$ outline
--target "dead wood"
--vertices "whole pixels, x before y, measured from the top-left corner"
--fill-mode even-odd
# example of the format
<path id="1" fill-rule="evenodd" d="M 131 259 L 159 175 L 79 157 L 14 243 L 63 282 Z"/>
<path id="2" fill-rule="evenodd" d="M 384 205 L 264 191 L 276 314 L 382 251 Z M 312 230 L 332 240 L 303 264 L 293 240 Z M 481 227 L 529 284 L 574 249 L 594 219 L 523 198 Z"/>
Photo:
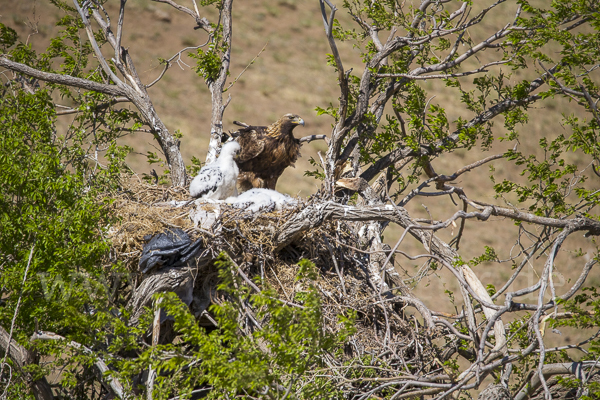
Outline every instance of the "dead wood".
<path id="1" fill-rule="evenodd" d="M 420 365 L 420 375 L 410 378 L 399 378 L 393 373 L 381 372 L 381 385 L 369 390 L 374 393 L 390 385 L 386 380 L 406 389 L 396 399 L 428 394 L 446 396 L 455 391 L 475 389 L 488 374 L 536 351 L 535 342 L 520 354 L 509 353 L 503 319 L 504 314 L 517 310 L 528 309 L 541 314 L 553 304 L 521 304 L 513 301 L 520 293 L 508 293 L 505 305 L 496 305 L 475 272 L 465 264 L 457 265 L 458 253 L 435 235 L 435 230 L 450 226 L 453 220 L 474 218 L 485 220 L 492 214 L 504 212 L 489 206 L 479 206 L 472 212 L 459 211 L 446 221 L 426 223 L 412 219 L 404 208 L 396 205 L 384 204 L 379 194 L 359 179 L 347 178 L 365 197 L 354 206 L 316 197 L 280 211 L 256 212 L 233 208 L 224 203 L 189 202 L 189 193 L 183 189 L 168 189 L 130 180 L 120 192 L 111 194 L 115 199 L 113 206 L 120 222 L 110 229 L 114 259 L 122 262 L 131 274 L 130 294 L 123 294 L 133 312 L 130 323 L 139 323 L 141 314 L 152 305 L 152 295 L 161 292 L 175 292 L 190 309 L 201 326 L 216 327 L 217 323 L 209 311 L 210 304 L 218 304 L 227 298 L 217 290 L 219 281 L 214 261 L 220 253 L 225 252 L 236 265 L 239 278 L 257 292 L 265 285 L 275 289 L 283 303 L 291 307 L 303 307 L 293 301 L 298 288 L 296 264 L 303 258 L 313 261 L 320 273 L 315 282 L 321 294 L 325 330 L 338 332 L 337 316 L 349 309 L 357 311 L 356 331 L 343 358 L 329 360 L 330 368 L 342 368 L 345 362 L 368 355 L 386 365 Z M 429 309 L 411 292 L 395 269 L 398 254 L 413 260 L 420 258 L 437 262 L 452 273 L 462 291 L 465 308 L 460 315 L 452 316 Z M 140 269 L 140 261 L 151 238 L 171 230 L 178 230 L 189 235 L 189 245 L 198 244 L 197 255 L 190 262 L 174 264 L 166 258 L 144 274 Z M 262 324 L 251 304 L 243 304 L 239 312 L 244 316 L 241 331 L 247 335 Z M 567 227 L 566 233 L 581 230 L 595 231 L 597 222 L 583 218 L 553 221 L 554 225 Z M 404 227 L 404 233 L 393 248 L 383 244 L 379 236 L 389 222 Z M 408 234 L 423 244 L 427 254 L 410 256 L 400 251 L 400 245 Z M 473 364 L 457 376 L 442 363 L 454 355 L 463 357 Z M 160 318 L 158 343 L 168 343 L 178 335 L 168 325 L 168 316 L 163 313 Z M 566 300 L 580 287 L 595 262 L 590 261 L 570 291 L 563 295 Z M 504 398 L 505 392 L 500 387 L 489 391 L 489 398 Z M 513 212 L 511 216 L 528 222 L 538 217 Z M 421 320 L 404 313 L 406 306 L 415 307 Z M 467 333 L 457 331 L 453 321 L 462 321 L 469 329 Z M 448 344 L 440 349 L 433 343 L 442 337 Z M 341 374 L 335 378 L 340 384 L 349 378 Z M 460 340 L 467 341 L 467 348 L 456 344 Z"/>
<path id="2" fill-rule="evenodd" d="M 52 390 L 45 377 L 38 379 L 34 379 L 32 375 L 24 370 L 24 368 L 31 364 L 35 364 L 39 361 L 36 356 L 35 353 L 31 352 L 13 340 L 9 341 L 9 333 L 4 328 L 0 326 L 0 349 L 8 352 L 8 357 L 19 370 L 36 399 L 37 400 L 50 400 L 54 399 Z"/>
<path id="3" fill-rule="evenodd" d="M 508 389 L 502 385 L 491 384 L 480 393 L 477 400 L 512 400 L 512 397 Z"/>
<path id="4" fill-rule="evenodd" d="M 144 309 L 151 306 L 153 294 L 168 291 L 177 293 L 203 325 L 211 325 L 214 320 L 207 311 L 209 304 L 221 302 L 221 297 L 216 288 L 219 283 L 213 261 L 220 252 L 225 252 L 240 266 L 239 275 L 253 285 L 248 277 L 263 276 L 265 283 L 278 291 L 285 304 L 296 307 L 292 300 L 297 289 L 296 275 L 297 271 L 296 263 L 305 258 L 313 261 L 321 272 L 316 282 L 322 295 L 324 317 L 330 331 L 338 331 L 337 316 L 349 309 L 357 310 L 361 316 L 353 354 L 377 351 L 382 334 L 392 341 L 401 344 L 394 352 L 399 355 L 405 353 L 408 358 L 417 354 L 408 348 L 402 339 L 418 321 L 405 321 L 400 306 L 407 303 L 426 313 L 418 300 L 392 295 L 402 283 L 388 275 L 387 282 L 373 279 L 371 255 L 359 251 L 363 239 L 355 235 L 350 221 L 377 219 L 386 220 L 381 215 L 397 218 L 395 209 L 341 207 L 335 203 L 303 205 L 277 212 L 253 213 L 231 208 L 224 204 L 209 204 L 198 201 L 183 207 L 189 197 L 185 191 L 171 191 L 132 180 L 119 194 L 113 204 L 121 222 L 110 229 L 115 258 L 125 264 L 132 276 L 132 292 L 129 296 L 129 306 L 133 312 L 130 322 L 137 323 Z M 192 241 L 203 241 L 204 245 L 193 262 L 178 266 L 161 267 L 147 274 L 142 274 L 138 266 L 145 246 L 151 236 L 177 227 L 188 233 Z M 419 336 L 435 337 L 440 333 L 428 315 L 425 329 L 419 329 Z M 308 223 L 298 230 L 288 221 L 301 222 L 299 215 L 306 215 Z M 419 350 L 421 356 L 433 357 L 433 348 Z M 380 266 L 385 260 L 390 250 L 381 247 Z M 384 298 L 393 300 L 384 302 L 376 289 L 383 282 Z M 389 263 L 389 269 L 393 270 L 393 263 Z M 251 317 L 254 311 L 246 310 Z M 410 347 L 418 345 L 416 340 Z M 285 239 L 287 246 L 281 244 Z"/>
<path id="5" fill-rule="evenodd" d="M 119 379 L 112 376 L 106 376 L 105 380 L 112 391 L 119 399 L 127 399 L 131 397 L 129 393 L 125 389 L 123 385 L 119 380 Z M 66 338 L 52 332 L 39 331 L 34 333 L 31 338 L 31 341 L 40 340 L 48 340 L 65 341 Z M 101 357 L 97 357 L 95 363 L 96 368 L 101 376 L 102 376 L 111 370 L 110 369 Z M 93 354 L 92 350 L 74 341 L 70 341 L 66 344 L 72 348 L 80 350 L 88 354 Z"/>

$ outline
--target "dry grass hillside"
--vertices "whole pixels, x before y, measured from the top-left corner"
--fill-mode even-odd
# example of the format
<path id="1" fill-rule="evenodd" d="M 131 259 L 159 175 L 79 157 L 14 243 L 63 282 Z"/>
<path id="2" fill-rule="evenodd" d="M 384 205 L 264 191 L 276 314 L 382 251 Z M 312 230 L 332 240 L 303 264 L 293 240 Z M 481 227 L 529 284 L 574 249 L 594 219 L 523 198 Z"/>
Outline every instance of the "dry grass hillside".
<path id="1" fill-rule="evenodd" d="M 337 106 L 338 90 L 335 71 L 326 65 L 326 54 L 330 51 L 324 34 L 318 2 L 295 0 L 239 0 L 234 2 L 231 77 L 232 82 L 248 67 L 229 91 L 231 101 L 225 113 L 224 129 L 234 129 L 233 119 L 255 124 L 269 124 L 286 112 L 301 114 L 307 125 L 296 130 L 296 135 L 329 134 L 332 121 L 328 116 L 316 116 L 315 106 L 326 107 L 330 102 Z M 146 0 L 129 0 L 123 43 L 129 50 L 144 81 L 151 82 L 160 74 L 159 58 L 169 58 L 184 47 L 204 43 L 207 35 L 200 30 L 194 31 L 192 18 L 163 5 Z M 204 160 L 209 137 L 210 95 L 205 84 L 192 70 L 193 60 L 185 55 L 150 92 L 159 113 L 171 131 L 179 130 L 184 134 L 181 147 L 186 163 L 194 156 Z M 57 29 L 54 24 L 62 13 L 46 1 L 23 0 L 19 1 L 0 0 L 0 21 L 14 28 L 36 49 L 43 50 Z M 466 259 L 481 254 L 485 245 L 503 250 L 502 258 L 507 257 L 515 242 L 516 229 L 511 222 L 499 220 L 485 224 L 471 220 L 467 224 L 461 252 Z M 557 98 L 531 111 L 529 124 L 524 130 L 520 148 L 534 151 L 541 136 L 553 137 L 560 133 L 570 134 L 561 124 L 561 113 L 571 113 L 575 107 Z M 324 142 L 314 142 L 304 146 L 301 159 L 294 169 L 288 169 L 279 181 L 278 190 L 305 198 L 316 191 L 319 182 L 302 174 L 311 167 L 307 160 L 326 148 Z M 504 142 L 485 155 L 480 150 L 462 151 L 433 161 L 438 173 L 451 174 L 457 169 L 487 155 L 502 152 L 515 144 Z M 447 198 L 418 198 L 409 204 L 409 210 L 421 218 L 431 213 L 433 219 L 446 219 L 459 209 Z M 484 201 L 495 202 L 487 166 L 462 176 L 458 183 L 473 197 Z M 431 102 L 445 107 L 451 121 L 460 115 L 467 119 L 472 116 L 462 109 L 458 100 L 445 92 L 441 81 L 427 81 L 422 84 L 435 97 Z M 434 303 L 445 289 L 456 290 L 452 280 L 442 276 L 424 278 L 421 294 Z M 510 265 L 490 268 L 483 264 L 477 268 L 481 281 L 498 285 L 511 275 Z M 140 154 L 157 150 L 151 136 L 139 133 L 124 140 Z M 507 6 L 486 19 L 480 30 L 500 28 L 514 15 L 514 10 Z M 360 54 L 350 43 L 338 43 L 346 67 L 361 71 Z M 556 279 L 565 284 L 575 276 L 568 271 L 572 253 L 563 253 L 559 259 Z M 495 165 L 497 178 L 518 175 L 518 169 L 497 161 Z M 148 172 L 150 168 L 141 156 L 132 155 L 129 161 L 133 169 L 139 172 Z M 399 266 L 411 275 L 417 273 L 419 266 L 411 262 L 400 261 Z M 592 252 L 595 245 L 587 239 L 581 238 L 573 245 Z M 401 232 L 392 228 L 386 231 L 385 240 L 393 245 Z M 532 282 L 541 269 L 534 261 L 529 272 Z M 337 16 L 343 23 L 351 24 L 350 20 L 340 9 Z M 439 235 L 449 241 L 455 231 L 449 229 Z M 107 8 L 113 12 L 118 8 L 118 1 L 108 1 Z M 497 136 L 503 135 L 502 122 L 498 121 L 495 126 Z M 528 75 L 528 71 L 516 71 L 513 80 Z M 590 283 L 594 285 L 600 284 L 599 274 L 595 273 Z M 215 11 L 205 14 L 211 20 L 215 20 Z M 529 283 L 521 280 L 516 282 L 517 286 Z M 471 34 L 475 37 L 481 32 L 476 29 Z M 253 65 L 247 66 L 260 53 Z"/>
<path id="2" fill-rule="evenodd" d="M 335 103 L 338 95 L 334 70 L 324 65 L 328 48 L 317 2 L 291 1 L 244 0 L 234 4 L 233 43 L 230 81 L 234 81 L 247 66 L 248 68 L 228 92 L 232 99 L 225 113 L 224 130 L 236 130 L 232 122 L 237 120 L 259 125 L 268 125 L 287 112 L 297 113 L 305 119 L 306 126 L 297 130 L 296 135 L 329 134 L 331 122 L 328 117 L 316 117 L 315 107 Z M 149 0 L 130 0 L 127 5 L 123 43 L 128 47 L 143 81 L 150 83 L 157 77 L 162 69 L 159 58 L 167 59 L 185 47 L 206 43 L 207 34 L 200 30 L 195 31 L 192 19 L 164 4 L 153 3 Z M 209 137 L 211 101 L 209 92 L 203 80 L 195 74 L 192 68 L 195 60 L 184 54 L 179 65 L 171 68 L 162 80 L 149 91 L 160 115 L 171 131 L 179 130 L 183 135 L 181 149 L 186 163 L 194 156 L 204 160 Z M 29 41 L 36 50 L 43 50 L 57 30 L 54 24 L 63 14 L 47 1 L 20 1 L 0 0 L 0 21 L 16 29 L 24 41 L 30 33 Z M 318 183 L 302 175 L 309 166 L 307 161 L 310 156 L 317 157 L 316 152 L 325 149 L 324 143 L 313 143 L 304 146 L 303 157 L 294 169 L 287 170 L 278 189 L 291 194 L 305 196 L 315 192 Z M 151 135 L 137 134 L 125 140 L 139 153 L 156 150 Z M 144 158 L 132 156 L 130 160 L 132 168 L 139 172 L 149 172 Z M 349 61 L 359 61 L 357 52 L 349 44 L 341 46 Z M 118 13 L 118 2 L 110 1 L 105 5 L 110 12 Z M 206 16 L 212 21 L 217 19 L 215 9 L 207 9 Z M 260 53 L 259 57 L 248 67 L 249 63 Z"/>

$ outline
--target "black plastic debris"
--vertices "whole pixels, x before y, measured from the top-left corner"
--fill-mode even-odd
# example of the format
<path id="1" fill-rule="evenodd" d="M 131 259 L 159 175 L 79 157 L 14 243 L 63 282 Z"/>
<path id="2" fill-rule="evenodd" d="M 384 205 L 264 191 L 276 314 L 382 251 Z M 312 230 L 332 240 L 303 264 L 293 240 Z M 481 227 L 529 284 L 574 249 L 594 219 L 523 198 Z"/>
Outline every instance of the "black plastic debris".
<path id="1" fill-rule="evenodd" d="M 153 236 L 150 240 L 144 247 L 139 263 L 139 268 L 142 273 L 147 273 L 155 268 L 159 269 L 165 267 L 175 267 L 184 265 L 198 253 L 201 248 L 202 243 L 201 238 L 193 242 L 185 232 L 179 228 L 174 228 Z"/>

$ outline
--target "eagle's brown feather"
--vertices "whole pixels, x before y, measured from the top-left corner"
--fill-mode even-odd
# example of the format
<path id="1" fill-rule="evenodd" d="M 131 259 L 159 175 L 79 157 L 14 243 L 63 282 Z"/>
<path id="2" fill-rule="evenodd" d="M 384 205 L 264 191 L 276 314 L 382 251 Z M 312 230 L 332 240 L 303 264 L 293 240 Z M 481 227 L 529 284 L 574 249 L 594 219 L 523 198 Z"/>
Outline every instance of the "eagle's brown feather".
<path id="1" fill-rule="evenodd" d="M 298 115 L 286 114 L 273 124 L 267 127 L 263 126 L 247 126 L 237 131 L 233 135 L 241 146 L 241 150 L 237 160 L 240 171 L 238 178 L 238 187 L 240 192 L 255 188 L 263 188 L 274 189 L 279 177 L 288 166 L 293 166 L 300 155 L 301 142 L 293 136 L 293 129 L 299 124 L 305 123 Z"/>
<path id="2" fill-rule="evenodd" d="M 243 133 L 239 136 L 237 141 L 243 149 L 240 153 L 237 159 L 238 165 L 245 163 L 257 157 L 264 151 L 266 143 L 262 138 L 263 135 L 259 133 L 255 130 L 251 130 L 247 128 L 245 128 L 249 130 Z"/>

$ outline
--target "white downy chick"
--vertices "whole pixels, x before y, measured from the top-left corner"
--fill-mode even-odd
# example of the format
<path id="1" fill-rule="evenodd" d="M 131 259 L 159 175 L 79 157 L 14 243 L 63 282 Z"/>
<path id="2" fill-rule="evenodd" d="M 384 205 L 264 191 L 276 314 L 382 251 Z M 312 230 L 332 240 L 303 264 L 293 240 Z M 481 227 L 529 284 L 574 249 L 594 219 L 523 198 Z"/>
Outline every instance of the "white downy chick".
<path id="1" fill-rule="evenodd" d="M 243 193 L 236 197 L 230 197 L 225 200 L 226 203 L 238 208 L 244 208 L 252 212 L 280 210 L 287 205 L 296 205 L 298 201 L 287 195 L 280 193 L 274 190 L 262 188 L 253 188 Z"/>
<path id="2" fill-rule="evenodd" d="M 228 142 L 222 147 L 220 156 L 215 162 L 205 165 L 191 182 L 189 190 L 192 197 L 199 198 L 217 200 L 225 199 L 228 197 L 237 195 L 237 190 L 236 185 L 239 172 L 235 157 L 240 150 L 240 145 L 236 142 Z"/>

